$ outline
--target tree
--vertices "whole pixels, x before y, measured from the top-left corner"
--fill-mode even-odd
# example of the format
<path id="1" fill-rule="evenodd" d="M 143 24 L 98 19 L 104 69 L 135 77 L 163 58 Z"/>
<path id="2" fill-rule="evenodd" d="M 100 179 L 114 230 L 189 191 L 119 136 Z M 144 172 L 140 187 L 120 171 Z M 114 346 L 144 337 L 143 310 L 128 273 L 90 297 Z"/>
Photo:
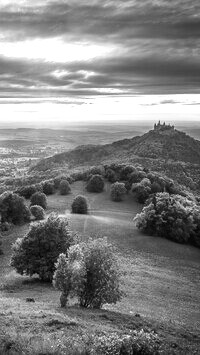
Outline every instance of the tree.
<path id="1" fill-rule="evenodd" d="M 89 240 L 87 243 L 84 243 L 70 247 L 67 258 L 64 254 L 60 255 L 56 266 L 56 270 L 54 274 L 53 282 L 55 287 L 62 291 L 60 300 L 61 302 L 61 306 L 65 306 L 69 295 L 77 296 L 82 307 L 101 308 L 106 303 L 116 303 L 121 297 L 121 293 L 119 289 L 119 275 L 115 257 L 114 256 L 111 245 L 108 244 L 106 239 Z"/>
<path id="2" fill-rule="evenodd" d="M 72 203 L 71 208 L 72 209 L 72 213 L 83 214 L 87 214 L 88 212 L 88 203 L 86 197 L 81 195 L 79 195 L 75 197 Z"/>
<path id="3" fill-rule="evenodd" d="M 151 187 L 151 181 L 149 179 L 145 178 L 140 182 L 138 183 L 133 183 L 132 185 L 131 192 L 135 195 L 138 202 L 140 203 L 144 203 L 149 197 L 152 192 Z"/>
<path id="4" fill-rule="evenodd" d="M 130 173 L 129 177 L 129 181 L 131 184 L 140 182 L 143 179 L 147 177 L 147 175 L 144 171 L 140 170 L 137 170 L 136 168 L 136 170 L 131 173 Z"/>
<path id="5" fill-rule="evenodd" d="M 37 189 L 35 185 L 26 185 L 28 186 L 21 187 L 14 192 L 25 198 L 28 199 L 37 191 Z"/>
<path id="6" fill-rule="evenodd" d="M 68 251 L 68 257 L 64 254 L 60 254 L 58 260 L 56 264 L 56 269 L 53 278 L 53 284 L 55 288 L 61 291 L 60 301 L 61 307 L 65 307 L 68 300 L 70 294 L 75 296 L 79 295 L 82 289 L 82 285 L 83 285 L 86 273 L 85 266 L 83 258 L 83 253 L 80 245 L 76 244 L 78 245 L 71 246 Z"/>
<path id="7" fill-rule="evenodd" d="M 44 183 L 43 181 L 42 188 L 43 186 L 43 191 L 45 195 L 49 195 L 54 194 L 54 183 L 50 181 L 45 181 Z"/>
<path id="8" fill-rule="evenodd" d="M 60 254 L 65 253 L 66 254 L 69 248 L 74 242 L 74 238 L 68 227 L 68 221 L 59 217 L 59 216 L 53 213 L 49 215 L 48 220 L 32 223 L 29 232 L 22 238 L 18 238 L 13 247 L 13 251 L 11 261 L 11 266 L 13 266 L 19 274 L 23 275 L 25 274 L 31 276 L 35 274 L 39 275 L 39 278 L 44 281 L 51 281 L 55 270 L 55 264 Z"/>
<path id="9" fill-rule="evenodd" d="M 3 193 L 0 197 L 0 205 L 1 221 L 2 223 L 7 222 L 13 223 L 14 224 L 18 224 L 28 222 L 30 221 L 30 212 L 27 206 L 26 206 L 24 198 L 15 193 L 13 193 L 8 191 Z"/>
<path id="10" fill-rule="evenodd" d="M 45 194 L 41 192 L 37 192 L 35 193 L 31 196 L 30 203 L 31 201 L 31 206 L 35 205 L 39 205 L 40 206 L 44 209 L 48 208 L 47 207 L 47 199 Z"/>
<path id="11" fill-rule="evenodd" d="M 71 192 L 71 188 L 69 182 L 67 180 L 63 180 L 60 182 L 59 191 L 60 189 L 60 194 L 62 195 L 66 195 L 70 193 Z"/>
<path id="12" fill-rule="evenodd" d="M 93 166 L 95 167 L 91 167 L 88 172 L 90 176 L 91 175 L 103 175 L 105 174 L 105 170 L 103 166 Z"/>
<path id="13" fill-rule="evenodd" d="M 45 218 L 45 214 L 44 210 L 41 206 L 37 205 L 34 205 L 30 207 L 30 210 L 32 214 L 35 218 L 37 220 L 43 220 Z"/>
<path id="14" fill-rule="evenodd" d="M 115 183 L 111 185 L 111 199 L 114 201 L 119 202 L 117 201 L 122 201 L 124 195 L 125 195 L 127 191 L 125 187 L 125 184 L 124 183 L 116 182 Z"/>
<path id="15" fill-rule="evenodd" d="M 134 166 L 130 165 L 126 165 L 126 166 L 122 168 L 120 175 L 120 180 L 124 180 L 126 181 L 128 180 L 131 173 L 136 172 L 136 168 Z"/>
<path id="16" fill-rule="evenodd" d="M 87 184 L 87 190 L 90 192 L 96 192 L 98 193 L 103 191 L 104 187 L 104 180 L 102 176 L 97 174 L 96 175 L 92 175 Z"/>
<path id="17" fill-rule="evenodd" d="M 186 198 L 179 195 L 170 195 L 167 193 L 158 193 L 150 198 L 140 214 L 137 214 L 134 220 L 138 228 L 144 232 L 149 234 L 166 238 L 173 240 L 180 243 L 193 243 L 197 245 L 199 240 L 198 234 L 199 232 L 198 223 L 200 227 L 200 207 L 193 202 Z"/>
<path id="18" fill-rule="evenodd" d="M 117 179 L 117 175 L 114 170 L 113 170 L 109 168 L 106 170 L 105 178 L 106 177 L 108 181 L 112 183 L 116 182 L 118 178 Z"/>
<path id="19" fill-rule="evenodd" d="M 60 186 L 61 181 L 63 180 L 67 180 L 69 183 L 70 185 L 73 181 L 73 180 L 71 176 L 62 175 L 55 177 L 53 180 L 54 185 L 54 189 L 58 189 Z"/>

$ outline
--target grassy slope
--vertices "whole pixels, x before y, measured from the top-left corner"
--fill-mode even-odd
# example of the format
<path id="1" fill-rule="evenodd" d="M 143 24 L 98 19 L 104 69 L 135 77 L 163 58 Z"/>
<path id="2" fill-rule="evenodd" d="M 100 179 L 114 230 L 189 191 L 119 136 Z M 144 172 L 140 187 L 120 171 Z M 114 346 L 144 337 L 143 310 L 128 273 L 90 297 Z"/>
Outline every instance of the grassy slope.
<path id="1" fill-rule="evenodd" d="M 151 326 L 169 340 L 179 342 L 184 346 L 188 345 L 192 351 L 184 353 L 195 353 L 197 339 L 195 335 L 199 329 L 198 317 L 199 305 L 198 291 L 200 255 L 199 250 L 190 246 L 179 245 L 167 240 L 141 235 L 135 228 L 132 221 L 133 216 L 140 211 L 141 206 L 135 203 L 129 195 L 121 204 L 110 201 L 108 191 L 110 185 L 106 186 L 105 192 L 98 194 L 86 193 L 82 181 L 72 185 L 73 193 L 67 196 L 52 195 L 48 197 L 48 212 L 55 211 L 69 218 L 71 229 L 77 231 L 83 236 L 107 236 L 112 243 L 116 246 L 119 260 L 119 265 L 122 272 L 122 287 L 125 291 L 126 295 L 121 302 L 113 306 L 106 306 L 104 311 L 82 311 L 71 303 L 71 307 L 63 311 L 59 306 L 59 293 L 49 286 L 19 276 L 9 267 L 10 249 L 11 243 L 18 237 L 23 235 L 27 231 L 28 226 L 17 227 L 4 236 L 4 254 L 1 258 L 0 281 L 3 285 L 1 294 L 0 311 L 0 324 L 5 324 L 1 329 L 15 337 L 31 338 L 35 348 L 37 343 L 46 348 L 53 342 L 48 339 L 52 331 L 55 338 L 52 346 L 56 345 L 64 329 L 68 340 L 78 334 L 84 335 L 94 332 L 126 332 L 136 328 Z M 90 215 L 86 216 L 69 215 L 71 200 L 79 193 L 86 195 L 90 203 Z M 36 303 L 25 303 L 26 297 L 33 297 Z M 142 317 L 134 317 L 137 312 Z"/>

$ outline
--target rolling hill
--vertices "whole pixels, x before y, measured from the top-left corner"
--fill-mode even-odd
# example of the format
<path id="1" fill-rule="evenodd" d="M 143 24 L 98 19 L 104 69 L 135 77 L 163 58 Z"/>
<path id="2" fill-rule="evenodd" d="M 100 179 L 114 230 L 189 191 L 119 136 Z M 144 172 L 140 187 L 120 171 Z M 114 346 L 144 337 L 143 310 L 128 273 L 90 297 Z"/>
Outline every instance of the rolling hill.
<path id="1" fill-rule="evenodd" d="M 58 154 L 48 158 L 43 159 L 32 168 L 31 169 L 32 172 L 46 171 L 56 166 L 67 166 L 69 168 L 87 164 L 89 165 L 94 164 L 98 164 L 106 161 L 109 159 L 117 159 L 122 161 L 133 160 L 138 158 L 142 159 L 143 158 L 151 160 L 162 160 L 165 162 L 180 162 L 200 165 L 200 141 L 196 140 L 185 133 L 175 129 L 173 126 L 167 126 L 159 124 L 155 125 L 153 129 L 141 136 L 137 136 L 129 139 L 125 139 L 114 142 L 110 144 L 100 145 L 86 145 L 80 146 L 72 150 Z"/>

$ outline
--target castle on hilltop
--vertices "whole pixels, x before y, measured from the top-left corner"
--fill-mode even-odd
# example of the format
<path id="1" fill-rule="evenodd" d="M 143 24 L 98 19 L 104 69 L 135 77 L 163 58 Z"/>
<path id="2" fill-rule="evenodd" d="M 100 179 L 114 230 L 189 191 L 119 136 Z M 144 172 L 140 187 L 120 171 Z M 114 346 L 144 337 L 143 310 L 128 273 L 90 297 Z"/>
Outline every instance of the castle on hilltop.
<path id="1" fill-rule="evenodd" d="M 172 131 L 170 132 L 174 131 L 175 127 L 174 129 L 174 125 L 167 124 L 166 126 L 165 121 L 162 125 L 160 122 L 160 120 L 157 125 L 155 122 L 154 127 L 154 131 L 160 131 L 158 132 L 162 131 L 160 132 L 168 131 Z"/>

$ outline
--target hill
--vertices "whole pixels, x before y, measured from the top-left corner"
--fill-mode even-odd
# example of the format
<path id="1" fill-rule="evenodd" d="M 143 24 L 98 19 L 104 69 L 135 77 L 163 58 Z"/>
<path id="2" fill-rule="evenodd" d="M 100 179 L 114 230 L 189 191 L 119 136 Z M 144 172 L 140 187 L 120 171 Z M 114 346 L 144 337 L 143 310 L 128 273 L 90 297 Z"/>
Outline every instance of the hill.
<path id="1" fill-rule="evenodd" d="M 185 133 L 178 130 L 172 126 L 158 123 L 153 129 L 143 135 L 116 141 L 110 144 L 98 145 L 82 145 L 72 150 L 55 155 L 41 160 L 34 166 L 29 171 L 30 176 L 41 176 L 45 178 L 63 173 L 67 173 L 71 170 L 81 167 L 102 164 L 106 164 L 112 162 L 132 164 L 138 163 L 144 167 L 164 174 L 177 181 L 177 182 L 193 189 L 198 189 L 200 185 L 200 141 L 196 140 Z"/>
<path id="2" fill-rule="evenodd" d="M 184 163 L 200 164 L 200 141 L 196 140 L 185 133 L 175 129 L 171 126 L 159 125 L 160 124 L 154 126 L 154 130 L 151 130 L 147 133 L 141 136 L 137 136 L 129 139 L 125 139 L 114 142 L 110 144 L 100 145 L 88 145 L 80 146 L 70 151 L 61 153 L 45 159 L 42 159 L 36 166 L 32 168 L 32 171 L 44 171 L 50 168 L 53 164 L 60 165 L 77 166 L 81 164 L 90 163 L 102 162 L 110 158 L 116 158 L 121 159 L 135 156 L 148 158 L 151 159 L 159 159 L 186 162 Z"/>

